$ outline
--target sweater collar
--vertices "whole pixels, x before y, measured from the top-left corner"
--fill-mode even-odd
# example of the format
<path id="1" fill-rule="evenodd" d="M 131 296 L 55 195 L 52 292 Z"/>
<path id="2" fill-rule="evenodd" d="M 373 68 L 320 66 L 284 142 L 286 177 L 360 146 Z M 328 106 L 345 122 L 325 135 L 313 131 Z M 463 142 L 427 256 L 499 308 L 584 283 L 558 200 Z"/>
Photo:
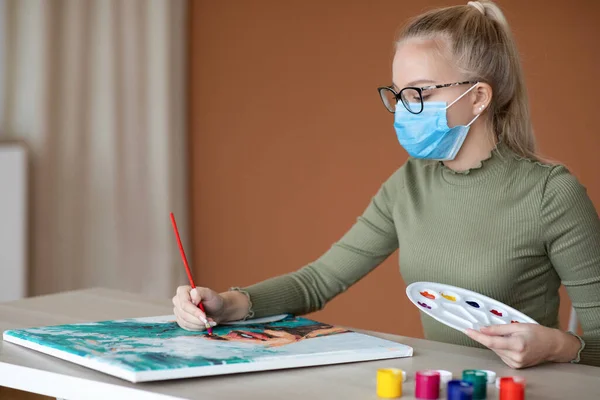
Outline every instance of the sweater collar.
<path id="1" fill-rule="evenodd" d="M 449 168 L 441 162 L 438 163 L 443 179 L 447 182 L 454 185 L 469 185 L 489 179 L 503 171 L 506 166 L 511 155 L 510 150 L 501 140 L 494 149 L 489 153 L 488 157 L 482 160 L 475 166 L 464 171 L 456 171 Z"/>

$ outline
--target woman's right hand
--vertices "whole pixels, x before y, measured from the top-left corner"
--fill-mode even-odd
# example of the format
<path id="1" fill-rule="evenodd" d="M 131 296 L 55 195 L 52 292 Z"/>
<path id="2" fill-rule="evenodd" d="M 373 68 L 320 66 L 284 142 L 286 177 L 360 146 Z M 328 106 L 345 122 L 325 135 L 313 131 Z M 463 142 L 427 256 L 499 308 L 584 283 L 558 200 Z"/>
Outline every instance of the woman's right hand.
<path id="1" fill-rule="evenodd" d="M 186 330 L 197 331 L 205 330 L 207 319 L 211 326 L 215 326 L 217 322 L 223 321 L 225 309 L 225 300 L 223 296 L 208 288 L 200 287 L 193 289 L 189 286 L 179 286 L 172 300 L 174 307 L 174 313 L 177 319 L 179 326 Z M 197 306 L 201 301 L 206 312 L 206 314 Z"/>

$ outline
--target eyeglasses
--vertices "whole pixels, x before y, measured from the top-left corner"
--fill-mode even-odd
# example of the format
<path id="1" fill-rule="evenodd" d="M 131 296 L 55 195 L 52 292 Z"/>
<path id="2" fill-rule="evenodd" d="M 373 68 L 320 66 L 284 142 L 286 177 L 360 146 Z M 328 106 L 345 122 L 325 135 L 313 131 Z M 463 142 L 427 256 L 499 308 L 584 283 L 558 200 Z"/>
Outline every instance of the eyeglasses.
<path id="1" fill-rule="evenodd" d="M 475 81 L 466 81 L 460 82 L 420 87 L 404 87 L 398 94 L 391 86 L 385 87 L 379 87 L 378 90 L 384 105 L 389 112 L 394 113 L 398 102 L 401 101 L 405 108 L 410 112 L 417 115 L 423 111 L 423 92 L 436 89 L 468 84 L 478 83 Z"/>

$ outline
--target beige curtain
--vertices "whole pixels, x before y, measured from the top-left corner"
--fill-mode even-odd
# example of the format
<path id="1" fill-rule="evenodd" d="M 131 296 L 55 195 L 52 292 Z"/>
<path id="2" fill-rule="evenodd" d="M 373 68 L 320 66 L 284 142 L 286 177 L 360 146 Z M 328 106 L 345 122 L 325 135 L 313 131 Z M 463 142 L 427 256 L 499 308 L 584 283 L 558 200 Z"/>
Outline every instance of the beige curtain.
<path id="1" fill-rule="evenodd" d="M 186 191 L 185 98 L 185 20 L 186 4 L 184 0 L 0 0 L 0 126 L 0 139 L 22 139 L 29 145 L 32 171 L 31 179 L 29 261 L 30 295 L 99 286 L 159 296 L 170 296 L 177 284 L 184 282 L 184 273 L 170 224 L 169 212 L 174 211 L 186 247 L 188 242 Z"/>

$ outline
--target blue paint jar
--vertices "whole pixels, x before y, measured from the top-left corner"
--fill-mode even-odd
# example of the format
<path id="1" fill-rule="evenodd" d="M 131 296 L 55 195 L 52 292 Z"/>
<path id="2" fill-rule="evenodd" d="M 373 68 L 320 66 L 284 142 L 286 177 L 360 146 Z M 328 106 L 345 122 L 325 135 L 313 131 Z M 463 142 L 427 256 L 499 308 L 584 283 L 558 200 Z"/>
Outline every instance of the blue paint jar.
<path id="1" fill-rule="evenodd" d="M 450 380 L 447 385 L 447 400 L 473 400 L 473 392 L 474 388 L 472 383 L 460 380 Z"/>

